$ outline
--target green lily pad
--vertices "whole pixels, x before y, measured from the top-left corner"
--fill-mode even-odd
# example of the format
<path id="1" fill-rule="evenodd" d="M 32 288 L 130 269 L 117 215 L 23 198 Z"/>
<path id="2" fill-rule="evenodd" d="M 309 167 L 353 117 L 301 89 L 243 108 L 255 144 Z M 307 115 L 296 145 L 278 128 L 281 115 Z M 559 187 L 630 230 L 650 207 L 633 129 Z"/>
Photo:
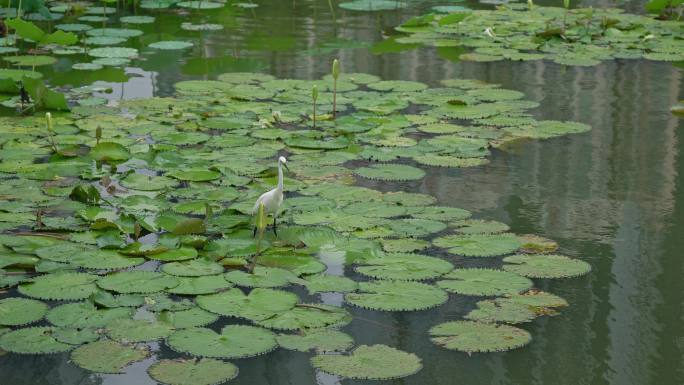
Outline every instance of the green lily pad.
<path id="1" fill-rule="evenodd" d="M 394 164 L 378 164 L 367 167 L 363 167 L 355 170 L 356 174 L 369 179 L 374 179 L 386 181 L 405 181 L 422 179 L 425 175 L 424 171 L 418 168 L 406 165 Z"/>
<path id="2" fill-rule="evenodd" d="M 581 276 L 591 271 L 591 265 L 583 261 L 560 255 L 536 254 L 521 254 L 519 255 L 514 255 L 504 258 L 505 265 L 503 266 L 504 270 L 513 272 L 531 278 L 565 278 Z"/>
<path id="3" fill-rule="evenodd" d="M 275 335 L 269 330 L 253 326 L 239 325 L 228 325 L 222 329 L 219 334 L 210 329 L 202 328 L 194 328 L 179 330 L 170 335 L 166 343 L 174 350 L 191 354 L 200 357 L 223 358 L 244 358 L 264 354 L 274 350 L 277 346 Z"/>
<path id="4" fill-rule="evenodd" d="M 196 327 L 204 326 L 213 323 L 219 318 L 216 314 L 208 312 L 199 308 L 195 307 L 186 310 L 176 311 L 164 311 L 159 314 L 158 319 L 159 321 L 167 324 L 177 329 Z"/>
<path id="5" fill-rule="evenodd" d="M 353 345 L 354 341 L 350 336 L 345 333 L 332 329 L 324 329 L 320 330 L 313 330 L 309 331 L 304 334 L 280 334 L 277 338 L 278 344 L 285 349 L 306 352 L 310 351 L 325 352 L 344 351 L 348 349 Z"/>
<path id="6" fill-rule="evenodd" d="M 404 2 L 397 0 L 354 0 L 352 1 L 339 3 L 338 6 L 344 9 L 356 11 L 375 11 L 392 10 L 404 8 L 407 6 Z"/>
<path id="7" fill-rule="evenodd" d="M 161 176 L 150 176 L 139 173 L 131 173 L 121 180 L 121 185 L 127 188 L 144 191 L 155 191 L 173 187 L 177 182 L 173 179 Z"/>
<path id="8" fill-rule="evenodd" d="M 438 281 L 437 285 L 443 289 L 453 293 L 466 295 L 481 296 L 512 294 L 523 292 L 531 288 L 534 284 L 530 280 L 517 274 L 505 271 L 490 269 L 473 268 L 469 269 L 457 269 L 443 276 L 443 280 Z"/>
<path id="9" fill-rule="evenodd" d="M 96 283 L 103 289 L 120 293 L 153 293 L 178 286 L 180 282 L 177 278 L 159 273 L 147 271 L 128 271 L 124 272 L 120 272 L 108 275 L 102 278 Z"/>
<path id="10" fill-rule="evenodd" d="M 498 322 L 510 324 L 514 324 L 528 322 L 536 318 L 536 313 L 528 306 L 519 302 L 507 301 L 485 300 L 477 302 L 477 308 L 465 315 L 465 318 L 474 321 L 491 323 Z"/>
<path id="11" fill-rule="evenodd" d="M 181 277 L 195 277 L 221 274 L 224 270 L 223 266 L 208 259 L 203 258 L 199 258 L 188 261 L 167 263 L 162 266 L 161 269 L 164 273 Z"/>
<path id="12" fill-rule="evenodd" d="M 293 273 L 285 269 L 256 266 L 251 273 L 240 271 L 233 271 L 225 274 L 225 279 L 228 281 L 240 286 L 251 287 L 262 287 L 269 288 L 286 286 L 290 284 L 296 277 Z"/>
<path id="13" fill-rule="evenodd" d="M 110 324 L 107 328 L 107 335 L 114 340 L 126 343 L 137 342 L 144 342 L 157 340 L 168 337 L 173 331 L 173 328 L 168 324 L 160 322 L 153 322 L 146 320 L 139 320 L 126 319 Z"/>
<path id="14" fill-rule="evenodd" d="M 0 325 L 15 326 L 25 325 L 42 319 L 48 309 L 47 305 L 40 301 L 23 298 L 7 298 L 0 300 Z"/>
<path id="15" fill-rule="evenodd" d="M 5 351 L 22 354 L 46 354 L 63 352 L 73 349 L 72 345 L 60 342 L 51 335 L 55 329 L 50 327 L 28 327 L 30 328 L 17 329 L 4 334 L 0 336 L 0 348 Z"/>
<path id="16" fill-rule="evenodd" d="M 155 380 L 163 384 L 172 385 L 213 385 L 229 381 L 237 376 L 238 372 L 238 368 L 233 364 L 228 362 L 212 359 L 205 358 L 200 360 L 189 360 L 179 359 L 171 360 L 167 359 L 157 361 L 148 368 L 148 374 Z"/>
<path id="17" fill-rule="evenodd" d="M 88 55 L 99 58 L 134 58 L 138 56 L 138 50 L 133 48 L 119 47 L 107 47 L 105 48 L 95 48 L 88 51 Z"/>
<path id="18" fill-rule="evenodd" d="M 56 63 L 56 58 L 51 56 L 39 55 L 20 55 L 16 56 L 8 56 L 4 57 L 4 60 L 14 65 L 21 66 L 40 66 L 51 65 Z"/>
<path id="19" fill-rule="evenodd" d="M 454 321 L 440 324 L 430 329 L 431 341 L 437 345 L 448 349 L 461 351 L 469 353 L 482 352 L 499 352 L 522 347 L 531 341 L 531 335 L 525 330 L 506 325 L 492 324 L 469 321 Z"/>
<path id="20" fill-rule="evenodd" d="M 179 50 L 189 48 L 193 46 L 192 42 L 178 41 L 160 41 L 148 45 L 151 48 L 163 50 Z"/>
<path id="21" fill-rule="evenodd" d="M 29 297 L 47 300 L 77 300 L 86 298 L 97 291 L 97 287 L 95 284 L 99 277 L 90 274 L 65 272 L 45 275 L 34 278 L 31 282 L 20 285 L 18 289 L 20 293 Z"/>
<path id="22" fill-rule="evenodd" d="M 314 367 L 327 373 L 347 378 L 361 379 L 384 380 L 409 376 L 419 371 L 422 367 L 421 359 L 414 354 L 395 349 L 384 345 L 361 345 L 348 355 L 319 355 L 312 358 L 311 362 Z"/>
<path id="23" fill-rule="evenodd" d="M 143 360 L 149 356 L 149 350 L 124 345 L 108 340 L 99 340 L 82 346 L 74 350 L 71 354 L 71 361 L 78 366 L 87 370 L 100 373 L 121 373 L 125 367 L 134 362 Z"/>
<path id="24" fill-rule="evenodd" d="M 177 277 L 179 284 L 173 288 L 166 290 L 170 293 L 181 295 L 194 295 L 214 293 L 232 286 L 232 284 L 219 275 L 214 275 L 212 276 L 188 277 Z"/>
<path id="25" fill-rule="evenodd" d="M 234 288 L 221 293 L 198 296 L 196 300 L 199 307 L 206 310 L 220 315 L 245 318 L 251 320 L 262 320 L 271 318 L 275 315 L 291 309 L 294 307 L 298 300 L 295 294 L 283 291 L 277 290 L 258 288 L 251 291 L 249 295 L 245 295 L 240 289 Z"/>
<path id="26" fill-rule="evenodd" d="M 447 248 L 449 253 L 469 257 L 488 257 L 502 255 L 511 253 L 517 250 L 521 245 L 519 240 L 515 235 L 507 233 L 499 234 L 449 235 L 434 239 L 433 244 L 438 247 Z"/>
<path id="27" fill-rule="evenodd" d="M 282 330 L 315 329 L 329 327 L 338 327 L 346 325 L 352 320 L 352 316 L 344 309 L 333 306 L 321 304 L 297 304 L 294 308 L 284 311 L 278 313 L 269 318 L 255 321 L 258 325 L 272 329 Z"/>
<path id="28" fill-rule="evenodd" d="M 305 276 L 302 282 L 297 282 L 302 284 L 306 287 L 310 294 L 313 294 L 323 292 L 337 292 L 346 293 L 355 291 L 358 287 L 358 282 L 346 277 L 323 274 L 314 274 L 316 275 Z"/>
<path id="29" fill-rule="evenodd" d="M 97 309 L 91 302 L 76 302 L 60 305 L 53 308 L 47 313 L 46 318 L 49 322 L 56 326 L 65 327 L 90 328 L 95 328 L 104 327 L 130 317 L 133 313 L 133 309 L 125 307 Z"/>
<path id="30" fill-rule="evenodd" d="M 422 310 L 438 306 L 446 302 L 448 298 L 447 293 L 440 289 L 431 285 L 415 282 L 391 281 L 372 281 L 359 283 L 359 293 L 347 293 L 345 296 L 345 301 L 353 305 L 373 310 L 390 311 L 411 311 Z"/>
<path id="31" fill-rule="evenodd" d="M 369 259 L 362 261 L 363 266 L 358 266 L 354 269 L 360 273 L 378 279 L 407 280 L 424 280 L 434 278 L 447 273 L 453 269 L 453 265 L 450 263 L 441 259 L 417 254 L 387 254 L 380 258 Z"/>

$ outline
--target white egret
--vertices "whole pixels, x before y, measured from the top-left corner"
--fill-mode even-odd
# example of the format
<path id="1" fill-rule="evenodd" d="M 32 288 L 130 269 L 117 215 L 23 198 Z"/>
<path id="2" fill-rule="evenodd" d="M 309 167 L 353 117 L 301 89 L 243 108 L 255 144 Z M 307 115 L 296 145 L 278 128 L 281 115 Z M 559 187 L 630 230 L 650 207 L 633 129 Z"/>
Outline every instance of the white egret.
<path id="1" fill-rule="evenodd" d="M 271 214 L 273 215 L 273 230 L 275 235 L 277 236 L 276 221 L 277 214 L 283 201 L 283 172 L 282 167 L 284 166 L 288 170 L 286 157 L 280 156 L 278 160 L 278 184 L 275 188 L 261 195 L 256 201 L 251 213 L 254 215 L 258 214 L 260 204 L 264 204 L 264 211 L 266 215 Z M 255 225 L 253 236 L 256 236 L 257 228 Z"/>

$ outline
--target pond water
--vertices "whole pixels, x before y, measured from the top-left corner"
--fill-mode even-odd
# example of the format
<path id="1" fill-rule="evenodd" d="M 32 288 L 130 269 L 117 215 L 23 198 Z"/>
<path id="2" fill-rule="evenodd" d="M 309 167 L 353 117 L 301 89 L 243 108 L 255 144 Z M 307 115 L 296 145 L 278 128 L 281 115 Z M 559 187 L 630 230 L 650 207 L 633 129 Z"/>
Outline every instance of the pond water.
<path id="1" fill-rule="evenodd" d="M 125 70 L 136 75 L 125 83 L 107 83 L 114 91 L 106 97 L 116 99 L 172 95 L 174 82 L 186 79 L 212 79 L 220 73 L 235 71 L 261 71 L 283 78 L 316 79 L 328 73 L 333 57 L 341 60 L 343 71 L 371 73 L 386 79 L 415 80 L 434 85 L 441 79 L 470 78 L 500 84 L 542 104 L 533 112 L 538 119 L 572 120 L 592 125 L 590 132 L 541 141 L 526 141 L 493 153 L 487 165 L 462 170 L 422 166 L 428 175 L 417 183 L 358 182 L 383 191 L 401 190 L 427 193 L 436 197 L 439 204 L 470 209 L 476 217 L 503 221 L 517 234 L 533 233 L 559 241 L 561 253 L 589 262 L 594 270 L 584 277 L 562 280 L 535 280 L 536 287 L 561 296 L 571 304 L 556 317 L 543 317 L 523 326 L 534 338 L 527 347 L 507 352 L 469 355 L 439 348 L 427 339 L 427 330 L 437 323 L 460 318 L 474 307 L 476 300 L 456 297 L 435 310 L 403 313 L 383 313 L 350 308 L 355 320 L 343 330 L 354 337 L 356 344 L 385 344 L 421 356 L 424 367 L 419 373 L 403 379 L 371 382 L 340 379 L 315 371 L 309 363 L 309 354 L 280 350 L 265 356 L 235 361 L 241 373 L 231 384 L 269 385 L 346 384 L 466 385 L 493 384 L 613 384 L 617 385 L 680 384 L 684 378 L 684 261 L 684 192 L 683 121 L 670 114 L 669 108 L 684 96 L 681 69 L 668 63 L 636 60 L 606 61 L 594 67 L 565 67 L 544 61 L 478 63 L 454 61 L 449 49 L 416 48 L 403 50 L 380 42 L 392 27 L 442 1 L 414 1 L 408 9 L 374 13 L 330 11 L 328 1 L 260 0 L 258 8 L 242 10 L 230 7 L 212 11 L 177 13 L 159 11 L 157 23 L 141 26 L 145 33 L 189 37 L 195 34 L 178 29 L 182 21 L 220 23 L 227 27 L 222 33 L 206 33 L 201 44 L 189 50 L 153 53 Z M 154 384 L 145 371 L 154 358 L 131 365 L 122 375 L 96 375 L 70 364 L 68 354 L 29 356 L 10 354 L 0 357 L 0 383 L 16 385 Z M 61 59 L 44 77 L 54 85 L 77 85 L 81 78 L 71 70 L 67 59 Z M 177 357 L 176 353 L 163 346 L 154 353 L 159 357 Z M 625 4 L 632 12 L 641 8 L 640 2 Z M 468 262 L 444 255 L 458 267 Z M 340 298 L 331 295 L 326 301 L 339 304 Z M 458 3 L 476 7 L 477 3 Z"/>

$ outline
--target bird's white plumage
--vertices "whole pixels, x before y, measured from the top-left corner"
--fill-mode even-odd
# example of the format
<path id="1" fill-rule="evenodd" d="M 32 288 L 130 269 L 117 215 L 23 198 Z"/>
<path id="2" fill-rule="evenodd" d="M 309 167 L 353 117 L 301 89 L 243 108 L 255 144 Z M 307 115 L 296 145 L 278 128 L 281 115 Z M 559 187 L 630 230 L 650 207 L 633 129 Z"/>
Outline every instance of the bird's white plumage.
<path id="1" fill-rule="evenodd" d="M 253 215 L 257 213 L 260 204 L 264 203 L 264 210 L 266 214 L 271 214 L 275 217 L 283 201 L 283 176 L 282 165 L 286 164 L 287 162 L 286 158 L 281 156 L 278 160 L 278 183 L 277 187 L 261 195 L 257 200 L 252 210 Z"/>

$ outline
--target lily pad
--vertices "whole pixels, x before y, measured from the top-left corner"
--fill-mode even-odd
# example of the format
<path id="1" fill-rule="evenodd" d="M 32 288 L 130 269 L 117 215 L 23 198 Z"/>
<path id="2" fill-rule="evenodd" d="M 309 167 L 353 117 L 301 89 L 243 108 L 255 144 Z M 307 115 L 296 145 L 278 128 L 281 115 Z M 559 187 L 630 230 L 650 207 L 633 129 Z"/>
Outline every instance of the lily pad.
<path id="1" fill-rule="evenodd" d="M 430 329 L 431 341 L 437 345 L 452 350 L 457 350 L 469 353 L 482 352 L 499 352 L 522 347 L 531 341 L 531 336 L 527 331 L 512 326 L 504 325 L 483 323 L 471 321 L 453 321 L 440 324 Z"/>
<path id="2" fill-rule="evenodd" d="M 147 271 L 128 271 L 111 274 L 102 278 L 96 283 L 103 289 L 120 293 L 153 293 L 178 286 L 180 282 L 177 278 L 159 273 Z"/>
<path id="3" fill-rule="evenodd" d="M 6 351 L 21 354 L 46 354 L 63 352 L 73 349 L 72 345 L 60 342 L 51 335 L 55 329 L 50 327 L 28 327 L 30 328 L 17 329 L 4 334 L 0 336 L 0 348 Z"/>
<path id="4" fill-rule="evenodd" d="M 384 345 L 361 345 L 348 355 L 319 355 L 312 358 L 311 362 L 313 366 L 327 373 L 347 378 L 361 379 L 384 380 L 409 376 L 419 371 L 422 367 L 421 359 L 414 354 L 395 349 Z"/>
<path id="5" fill-rule="evenodd" d="M 149 356 L 149 350 L 124 345 L 108 340 L 102 340 L 84 345 L 74 350 L 71 355 L 71 361 L 78 366 L 84 369 L 100 373 L 121 373 L 125 367 L 134 362 L 143 360 Z"/>
<path id="6" fill-rule="evenodd" d="M 324 329 L 320 330 L 313 330 L 309 331 L 304 334 L 282 334 L 277 337 L 277 341 L 280 346 L 286 349 L 304 352 L 311 351 L 323 352 L 344 351 L 350 348 L 353 344 L 353 339 L 345 333 L 332 329 Z"/>
<path id="7" fill-rule="evenodd" d="M 505 271 L 491 269 L 473 268 L 468 269 L 457 269 L 441 277 L 444 279 L 437 282 L 438 286 L 450 292 L 465 295 L 484 296 L 521 293 L 529 289 L 533 286 L 532 281 L 517 274 Z"/>
<path id="8" fill-rule="evenodd" d="M 200 360 L 189 360 L 179 359 L 171 360 L 167 359 L 158 361 L 148 368 L 148 374 L 155 380 L 163 384 L 174 385 L 213 385 L 226 382 L 236 377 L 238 373 L 238 368 L 233 364 L 228 362 L 212 359 L 205 358 Z"/>
<path id="9" fill-rule="evenodd" d="M 415 282 L 389 281 L 372 281 L 359 283 L 359 293 L 347 293 L 345 296 L 345 301 L 353 305 L 373 310 L 390 311 L 411 311 L 422 310 L 438 306 L 446 302 L 448 298 L 447 293 L 440 289 L 431 285 Z"/>
<path id="10" fill-rule="evenodd" d="M 40 301 L 23 298 L 7 298 L 0 300 L 0 325 L 15 326 L 25 325 L 42 319 L 48 309 L 47 305 Z"/>
<path id="11" fill-rule="evenodd" d="M 86 298 L 97 291 L 97 287 L 95 284 L 99 277 L 90 274 L 65 272 L 45 275 L 34 278 L 32 282 L 23 284 L 19 286 L 19 292 L 24 295 L 34 298 L 49 300 L 77 300 Z"/>
<path id="12" fill-rule="evenodd" d="M 192 42 L 178 41 L 161 41 L 150 44 L 148 47 L 163 50 L 179 50 L 189 48 L 193 46 Z"/>
<path id="13" fill-rule="evenodd" d="M 450 263 L 441 259 L 417 254 L 403 254 L 396 253 L 392 254 L 387 254 L 380 258 L 369 259 L 362 261 L 363 266 L 357 266 L 355 270 L 360 273 L 378 279 L 405 280 L 424 280 L 434 278 L 447 273 L 453 269 L 453 265 Z"/>
<path id="14" fill-rule="evenodd" d="M 449 235 L 435 239 L 432 243 L 438 247 L 447 248 L 449 253 L 469 257 L 488 257 L 502 255 L 511 253 L 517 250 L 521 245 L 519 239 L 513 234 L 506 233 L 502 234 L 484 235 L 479 234 L 469 235 Z"/>
<path id="15" fill-rule="evenodd" d="M 422 179 L 425 175 L 424 171 L 418 168 L 406 165 L 394 164 L 378 164 L 360 168 L 355 170 L 356 174 L 369 179 L 374 179 L 386 181 L 405 181 Z"/>
<path id="16" fill-rule="evenodd" d="M 504 258 L 505 265 L 503 266 L 504 270 L 513 272 L 531 278 L 565 278 L 581 276 L 591 271 L 591 265 L 583 261 L 560 255 L 538 254 L 521 254 L 519 255 L 514 255 Z"/>
<path id="17" fill-rule="evenodd" d="M 329 327 L 338 327 L 346 325 L 352 320 L 352 316 L 344 309 L 333 306 L 321 304 L 297 304 L 294 308 L 278 313 L 273 316 L 266 319 L 255 321 L 258 325 L 272 329 L 282 330 L 315 329 Z"/>
<path id="18" fill-rule="evenodd" d="M 166 323 L 158 322 L 153 322 L 146 320 L 140 320 L 124 319 L 112 324 L 107 327 L 107 335 L 111 338 L 118 341 L 127 343 L 136 342 L 143 342 L 152 341 L 168 337 L 173 332 L 173 328 Z"/>
<path id="19" fill-rule="evenodd" d="M 284 291 L 258 288 L 251 291 L 249 295 L 245 295 L 240 289 L 234 288 L 221 293 L 198 296 L 196 300 L 198 305 L 202 308 L 206 310 L 220 315 L 245 318 L 251 320 L 261 320 L 268 319 L 278 314 L 293 308 L 299 299 L 295 294 Z"/>
<path id="20" fill-rule="evenodd" d="M 193 328 L 176 331 L 167 339 L 167 344 L 174 350 L 187 353 L 201 357 L 224 358 L 244 358 L 268 353 L 277 347 L 275 335 L 267 329 L 252 326 L 240 325 L 228 325 L 222 329 L 219 334 L 210 329 L 202 328 Z"/>

